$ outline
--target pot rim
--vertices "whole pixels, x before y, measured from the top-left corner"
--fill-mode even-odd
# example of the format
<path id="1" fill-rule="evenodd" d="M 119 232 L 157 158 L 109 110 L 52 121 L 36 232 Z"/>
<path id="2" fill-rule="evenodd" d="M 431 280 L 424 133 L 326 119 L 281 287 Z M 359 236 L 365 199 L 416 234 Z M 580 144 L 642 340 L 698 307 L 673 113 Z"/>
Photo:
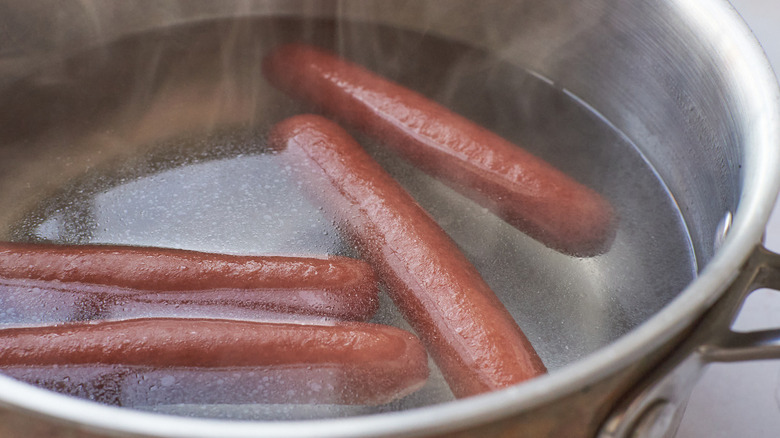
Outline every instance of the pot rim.
<path id="1" fill-rule="evenodd" d="M 682 18 L 711 44 L 713 49 L 729 60 L 730 73 L 743 89 L 750 112 L 744 118 L 751 121 L 742 176 L 742 191 L 732 227 L 722 246 L 696 279 L 663 309 L 632 331 L 586 357 L 546 375 L 513 387 L 461 400 L 405 411 L 338 419 L 268 422 L 186 418 L 111 407 L 69 397 L 32 386 L 0 374 L 0 405 L 77 424 L 82 429 L 110 430 L 115 432 L 167 437 L 247 437 L 259 435 L 285 437 L 371 437 L 441 433 L 472 425 L 488 423 L 549 402 L 580 390 L 626 367 L 648 355 L 688 327 L 722 295 L 761 239 L 780 187 L 780 112 L 780 94 L 775 76 L 757 41 L 734 9 L 724 0 L 713 0 L 709 2 L 670 1 L 670 6 L 676 8 Z"/>

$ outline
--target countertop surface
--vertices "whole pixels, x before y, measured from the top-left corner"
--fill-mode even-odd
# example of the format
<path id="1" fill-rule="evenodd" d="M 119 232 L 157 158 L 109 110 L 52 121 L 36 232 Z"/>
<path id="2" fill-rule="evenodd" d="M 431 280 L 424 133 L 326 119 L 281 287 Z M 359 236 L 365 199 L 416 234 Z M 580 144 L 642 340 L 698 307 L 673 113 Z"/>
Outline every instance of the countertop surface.
<path id="1" fill-rule="evenodd" d="M 709 367 L 695 388 L 676 438 L 773 438 L 780 437 L 780 360 L 731 364 L 717 364 Z M 780 0 L 732 0 L 731 2 L 751 28 L 761 43 L 776 72 L 780 72 Z M 752 294 L 747 301 L 735 324 L 736 330 L 748 330 L 780 327 L 780 292 L 761 290 Z M 780 252 L 780 199 L 767 226 L 765 246 L 776 252 Z"/>

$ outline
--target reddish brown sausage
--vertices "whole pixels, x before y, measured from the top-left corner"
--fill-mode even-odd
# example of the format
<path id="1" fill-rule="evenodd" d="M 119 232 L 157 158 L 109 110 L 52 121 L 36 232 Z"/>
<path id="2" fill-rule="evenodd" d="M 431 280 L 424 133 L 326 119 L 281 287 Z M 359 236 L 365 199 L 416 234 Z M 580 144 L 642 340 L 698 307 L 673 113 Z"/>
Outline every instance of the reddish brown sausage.
<path id="1" fill-rule="evenodd" d="M 55 375 L 77 379 L 89 374 L 91 369 L 101 372 L 127 373 L 134 370 L 153 375 L 167 375 L 181 383 L 171 393 L 176 401 L 203 402 L 214 399 L 212 394 L 205 394 L 197 388 L 180 388 L 183 383 L 198 382 L 202 385 L 223 374 L 229 382 L 253 387 L 220 388 L 220 393 L 230 398 L 220 402 L 235 403 L 234 392 L 243 399 L 251 398 L 252 392 L 263 396 L 251 401 L 259 403 L 310 403 L 371 404 L 384 403 L 410 393 L 422 386 L 428 375 L 426 352 L 417 339 L 408 332 L 393 327 L 359 322 L 342 322 L 327 326 L 265 323 L 208 319 L 168 319 L 162 318 L 73 324 L 47 327 L 15 328 L 0 330 L 0 370 L 9 374 L 25 376 L 27 380 L 44 379 Z M 132 391 L 133 382 L 121 381 L 125 391 Z M 192 393 L 187 396 L 177 393 L 183 389 Z"/>
<path id="2" fill-rule="evenodd" d="M 374 136 L 421 169 L 443 180 L 454 188 L 489 209 L 512 225 L 548 246 L 566 253 L 579 256 L 597 255 L 609 248 L 615 232 L 615 217 L 611 205 L 596 192 L 582 185 L 545 162 L 495 134 L 456 114 L 419 94 L 326 52 L 300 44 L 291 44 L 280 47 L 265 58 L 263 67 L 265 75 L 274 85 L 295 97 L 312 103 L 332 115 Z"/>
<path id="3" fill-rule="evenodd" d="M 140 303 L 165 305 L 196 304 L 323 316 L 352 320 L 368 320 L 378 308 L 376 276 L 369 265 L 363 261 L 342 257 L 311 258 L 293 257 L 224 255 L 172 249 L 88 245 L 70 246 L 12 243 L 0 243 L 0 279 L 21 279 L 39 287 L 58 287 L 63 289 L 106 294 L 119 305 L 131 306 Z"/>
<path id="4" fill-rule="evenodd" d="M 322 205 L 345 226 L 387 287 L 391 297 L 426 345 L 456 396 L 463 397 L 505 387 L 544 373 L 546 368 L 511 316 L 473 267 L 444 232 L 397 182 L 389 175 L 340 127 L 319 116 L 303 115 L 280 122 L 272 131 L 270 141 L 293 166 Z"/>

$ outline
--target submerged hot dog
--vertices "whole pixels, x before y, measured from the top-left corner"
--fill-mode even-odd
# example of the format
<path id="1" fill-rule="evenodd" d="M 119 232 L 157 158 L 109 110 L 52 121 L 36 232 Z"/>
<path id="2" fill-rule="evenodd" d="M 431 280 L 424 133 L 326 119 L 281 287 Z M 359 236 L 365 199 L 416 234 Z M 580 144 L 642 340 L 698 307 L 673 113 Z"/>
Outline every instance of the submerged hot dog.
<path id="1" fill-rule="evenodd" d="M 157 403 L 298 403 L 375 404 L 384 403 L 411 393 L 423 385 L 428 375 L 426 352 L 417 339 L 408 332 L 393 327 L 359 322 L 342 322 L 327 326 L 267 323 L 205 319 L 168 319 L 163 318 L 71 324 L 56 326 L 0 329 L 0 372 L 40 383 L 51 381 L 55 376 L 66 377 L 64 385 L 70 380 L 85 381 L 87 376 L 105 375 L 134 376 L 112 380 L 120 386 L 117 391 L 133 395 L 134 403 L 151 398 Z M 136 375 L 166 376 L 177 382 L 176 387 L 162 393 L 138 395 L 138 387 L 151 383 L 138 380 Z M 226 399 L 215 400 L 215 395 L 202 389 L 212 386 Z M 224 375 L 223 381 L 218 386 L 214 381 Z"/>
<path id="2" fill-rule="evenodd" d="M 572 179 L 547 163 L 497 135 L 419 94 L 331 54 L 302 44 L 288 44 L 277 49 L 264 59 L 263 72 L 271 83 L 294 97 L 310 102 L 332 115 L 377 138 L 424 171 L 441 179 L 463 194 L 475 200 L 515 227 L 550 247 L 569 254 L 580 256 L 596 255 L 607 250 L 615 233 L 615 217 L 611 205 L 596 192 Z"/>
<path id="3" fill-rule="evenodd" d="M 312 194 L 347 230 L 387 287 L 391 297 L 425 344 L 457 397 L 464 397 L 508 386 L 546 372 L 540 359 L 511 316 L 474 268 L 445 233 L 397 182 L 388 174 L 340 127 L 319 116 L 303 115 L 282 121 L 273 128 L 270 140 L 300 175 Z"/>
<path id="4" fill-rule="evenodd" d="M 363 261 L 337 256 L 324 257 L 238 256 L 171 249 L 117 246 L 82 245 L 69 246 L 0 242 L 0 280 L 9 279 L 28 281 L 37 286 L 55 285 L 70 291 L 82 291 L 84 295 L 109 295 L 115 304 L 130 306 L 141 303 L 168 305 L 182 304 L 233 307 L 278 312 L 325 316 L 351 320 L 368 320 L 378 308 L 376 277 L 370 266 Z"/>

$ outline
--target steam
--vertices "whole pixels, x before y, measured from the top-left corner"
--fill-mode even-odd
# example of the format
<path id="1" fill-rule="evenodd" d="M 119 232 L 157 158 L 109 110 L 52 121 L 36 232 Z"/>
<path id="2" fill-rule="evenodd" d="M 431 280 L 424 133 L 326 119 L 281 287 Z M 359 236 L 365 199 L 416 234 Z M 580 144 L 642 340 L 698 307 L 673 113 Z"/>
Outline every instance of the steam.
<path id="1" fill-rule="evenodd" d="M 385 150 L 379 142 L 359 136 L 360 143 L 430 212 L 476 266 L 526 332 L 550 369 L 559 368 L 599 349 L 647 319 L 690 281 L 692 256 L 679 211 L 648 164 L 626 139 L 541 77 L 498 55 L 455 42 L 482 29 L 487 43 L 507 36 L 485 31 L 484 21 L 495 17 L 474 17 L 462 9 L 429 16 L 420 2 L 304 2 L 307 20 L 234 18 L 235 13 L 265 14 L 270 6 L 241 1 L 220 21 L 198 22 L 196 13 L 176 10 L 178 26 L 168 26 L 131 37 L 122 36 L 170 22 L 163 7 L 144 19 L 121 4 L 115 12 L 128 14 L 125 27 L 111 29 L 96 1 L 80 0 L 80 13 L 64 12 L 90 22 L 88 35 L 109 44 L 73 55 L 17 82 L 14 91 L 0 90 L 1 101 L 15 104 L 0 111 L 9 124 L 2 140 L 11 146 L 0 150 L 0 236 L 16 239 L 138 244 L 245 253 L 273 251 L 303 252 L 305 244 L 317 241 L 312 251 L 347 253 L 353 249 L 339 238 L 338 230 L 315 210 L 290 200 L 289 182 L 263 140 L 267 128 L 290 115 L 316 110 L 294 102 L 268 84 L 260 73 L 263 56 L 283 42 L 301 41 L 326 48 L 432 98 L 560 166 L 609 197 L 621 211 L 625 226 L 609 254 L 585 261 L 548 250 Z M 149 407 L 138 401 L 139 408 L 186 415 L 221 416 L 291 418 L 364 414 L 368 409 L 298 406 L 266 406 L 253 410 L 244 405 L 209 409 L 202 405 Z M 370 412 L 413 408 L 452 399 L 445 384 L 434 376 L 426 388 L 400 402 Z M 390 26 L 425 19 L 452 39 L 443 40 L 427 33 L 367 25 L 360 20 L 384 16 Z M 404 326 L 403 320 L 389 301 L 384 301 L 377 321 Z M 8 306 L 16 312 L 0 323 L 30 323 L 20 306 Z M 353 21 L 324 22 L 316 18 L 341 12 Z M 161 389 L 171 379 L 158 375 Z M 520 44 L 510 39 L 500 48 Z M 543 44 L 564 44 L 552 38 Z M 184 4 L 165 2 L 171 9 Z M 461 17 L 445 26 L 448 17 Z M 62 308 L 70 316 L 78 310 Z M 61 313 L 38 318 L 60 318 Z"/>

